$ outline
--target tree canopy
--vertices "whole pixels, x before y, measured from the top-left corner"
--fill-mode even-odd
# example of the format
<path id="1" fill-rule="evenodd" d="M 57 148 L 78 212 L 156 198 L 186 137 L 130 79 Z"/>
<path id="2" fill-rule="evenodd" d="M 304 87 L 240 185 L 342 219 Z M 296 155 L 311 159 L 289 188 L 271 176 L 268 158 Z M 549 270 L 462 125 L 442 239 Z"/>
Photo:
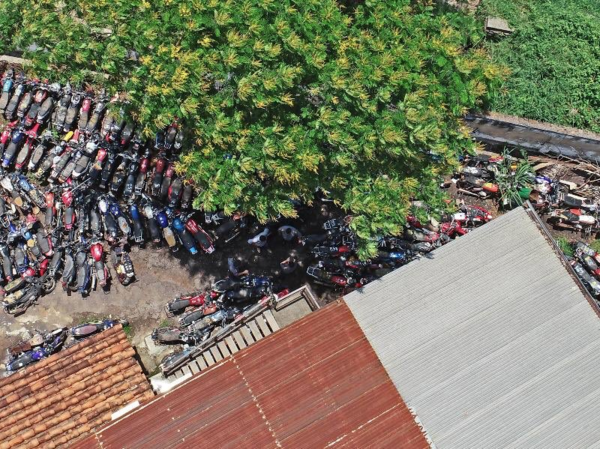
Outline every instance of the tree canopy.
<path id="1" fill-rule="evenodd" d="M 148 136 L 178 115 L 191 135 L 178 169 L 198 185 L 198 207 L 250 212 L 262 220 L 296 214 L 290 199 L 311 202 L 317 189 L 356 215 L 353 225 L 361 238 L 398 232 L 408 212 L 411 197 L 431 202 L 437 198 L 439 176 L 455 167 L 458 156 L 472 150 L 474 145 L 460 117 L 490 100 L 502 82 L 503 70 L 493 65 L 479 45 L 480 27 L 471 16 L 450 12 L 436 13 L 428 3 L 405 0 L 369 0 L 347 7 L 335 0 L 61 0 L 2 0 L 0 10 L 0 47 L 21 48 L 32 62 L 30 70 L 38 76 L 77 83 L 93 77 L 91 71 L 106 75 L 96 80 L 113 92 L 125 92 L 133 114 Z"/>

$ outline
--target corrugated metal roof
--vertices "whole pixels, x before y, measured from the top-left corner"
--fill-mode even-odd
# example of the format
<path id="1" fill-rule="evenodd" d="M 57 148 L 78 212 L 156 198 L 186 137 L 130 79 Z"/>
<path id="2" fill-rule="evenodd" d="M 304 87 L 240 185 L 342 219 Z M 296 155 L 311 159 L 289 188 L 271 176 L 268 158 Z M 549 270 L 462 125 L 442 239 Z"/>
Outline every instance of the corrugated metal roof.
<path id="1" fill-rule="evenodd" d="M 406 403 L 415 410 L 437 448 L 539 448 L 589 447 L 600 442 L 600 321 L 585 297 L 526 211 L 518 208 L 418 261 L 414 262 L 347 296 L 346 301 Z"/>
<path id="2" fill-rule="evenodd" d="M 429 445 L 344 302 L 337 302 L 300 320 L 199 374 L 185 383 L 97 433 L 96 437 L 103 449 L 120 448 L 159 448 L 182 447 L 255 448 L 272 447 L 295 448 L 341 447 L 346 448 L 381 447 L 406 448 L 425 448 Z"/>
<path id="3" fill-rule="evenodd" d="M 85 340 L 6 378 L 0 379 L 0 449 L 17 447 L 22 448 L 38 447 L 51 448 L 72 444 L 110 421 L 112 413 L 135 401 L 142 402 L 151 399 L 154 395 L 138 363 L 133 357 L 135 353 L 120 325 Z"/>

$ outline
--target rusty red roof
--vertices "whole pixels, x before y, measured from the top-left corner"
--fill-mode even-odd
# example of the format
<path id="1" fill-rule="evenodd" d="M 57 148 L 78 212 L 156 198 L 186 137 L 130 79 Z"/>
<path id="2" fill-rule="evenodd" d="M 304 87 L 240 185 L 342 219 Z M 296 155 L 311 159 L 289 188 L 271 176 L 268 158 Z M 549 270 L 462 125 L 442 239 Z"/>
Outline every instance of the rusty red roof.
<path id="1" fill-rule="evenodd" d="M 66 445 L 72 447 L 74 442 L 87 436 L 110 421 L 113 413 L 136 400 L 141 403 L 154 397 L 150 386 L 134 356 L 135 352 L 120 325 L 83 341 L 6 378 L 0 379 L 0 448 L 54 448 Z"/>
<path id="2" fill-rule="evenodd" d="M 300 320 L 199 374 L 180 386 L 101 430 L 78 447 L 110 449 L 115 448 L 224 447 L 239 448 L 288 447 L 314 447 L 360 448 L 364 447 L 427 448 L 428 444 L 416 423 L 345 303 L 337 302 Z"/>

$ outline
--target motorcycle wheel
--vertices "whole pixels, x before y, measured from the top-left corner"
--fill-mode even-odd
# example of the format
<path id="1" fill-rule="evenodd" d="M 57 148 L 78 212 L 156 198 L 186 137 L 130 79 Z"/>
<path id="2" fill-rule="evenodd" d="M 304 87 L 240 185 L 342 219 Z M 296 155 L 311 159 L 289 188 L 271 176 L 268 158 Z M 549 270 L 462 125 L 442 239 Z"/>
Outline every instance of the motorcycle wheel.
<path id="1" fill-rule="evenodd" d="M 56 280 L 52 277 L 47 277 L 44 281 L 42 285 L 42 287 L 44 294 L 48 294 L 52 292 L 55 289 L 56 285 Z"/>

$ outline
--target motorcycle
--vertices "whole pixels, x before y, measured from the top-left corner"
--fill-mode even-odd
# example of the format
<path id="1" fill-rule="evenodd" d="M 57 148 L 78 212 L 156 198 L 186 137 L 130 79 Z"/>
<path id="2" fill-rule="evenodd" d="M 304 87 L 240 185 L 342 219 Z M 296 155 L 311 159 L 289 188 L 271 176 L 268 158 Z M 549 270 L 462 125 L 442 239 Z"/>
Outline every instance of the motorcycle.
<path id="1" fill-rule="evenodd" d="M 215 250 L 212 240 L 206 231 L 200 226 L 197 223 L 190 215 L 185 222 L 185 227 L 193 237 L 198 243 L 205 253 L 212 254 Z"/>
<path id="2" fill-rule="evenodd" d="M 141 219 L 140 213 L 136 204 L 131 204 L 129 210 L 133 228 L 133 237 L 134 241 L 140 245 L 144 243 L 144 228 Z"/>
<path id="3" fill-rule="evenodd" d="M 171 163 L 169 163 L 165 172 L 163 176 L 160 188 L 159 198 L 162 200 L 167 198 L 172 180 L 175 174 L 175 165 L 172 161 Z"/>
<path id="4" fill-rule="evenodd" d="M 161 188 L 163 176 L 166 166 L 167 162 L 164 158 L 159 156 L 157 160 L 152 181 L 152 196 L 159 196 Z"/>
<path id="5" fill-rule="evenodd" d="M 85 131 L 90 118 L 90 113 L 92 102 L 92 98 L 93 92 L 87 91 L 84 95 L 77 93 L 73 96 L 71 105 L 73 105 L 75 101 L 79 100 L 81 105 L 79 109 L 79 113 L 78 128 L 81 132 Z M 74 109 L 77 106 L 73 106 Z"/>
<path id="6" fill-rule="evenodd" d="M 131 284 L 135 279 L 135 274 L 133 264 L 130 257 L 128 253 L 125 249 L 123 245 L 112 248 L 111 252 L 112 256 L 113 266 L 117 275 L 118 281 L 124 286 Z"/>
<path id="7" fill-rule="evenodd" d="M 344 276 L 336 274 L 331 274 L 323 269 L 316 266 L 309 266 L 306 271 L 307 275 L 315 279 L 315 282 L 328 287 L 338 287 L 345 288 L 350 286 L 355 282 L 350 278 Z"/>
<path id="8" fill-rule="evenodd" d="M 76 255 L 75 261 L 76 265 L 76 289 L 82 296 L 86 296 L 90 291 L 92 287 L 91 284 L 91 269 L 87 252 L 83 245 L 79 250 Z"/>
<path id="9" fill-rule="evenodd" d="M 63 89 L 53 116 L 52 123 L 56 132 L 69 131 L 73 121 L 74 121 L 74 117 L 70 117 L 69 129 L 65 129 L 67 126 L 67 116 L 69 115 L 72 96 L 72 91 L 71 87 L 69 83 L 63 88 Z M 77 110 L 75 108 L 75 113 Z"/>
<path id="10" fill-rule="evenodd" d="M 20 73 L 16 79 L 17 85 L 9 101 L 4 110 L 4 115 L 6 119 L 10 121 L 14 120 L 17 116 L 17 109 L 21 99 L 25 92 L 27 88 L 24 74 Z"/>
<path id="11" fill-rule="evenodd" d="M 83 339 L 103 331 L 111 328 L 119 324 L 123 326 L 127 326 L 129 324 L 127 320 L 118 320 L 106 319 L 101 321 L 85 323 L 72 327 L 70 330 L 71 335 L 76 339 Z"/>
<path id="12" fill-rule="evenodd" d="M 34 349 L 22 353 L 16 357 L 12 357 L 6 365 L 7 371 L 12 372 L 21 369 L 47 357 L 58 351 L 65 342 L 67 337 L 67 330 L 64 328 L 59 328 L 49 333 L 44 337 L 44 341 L 42 345 Z"/>
<path id="13" fill-rule="evenodd" d="M 7 295 L 2 301 L 5 312 L 9 314 L 16 315 L 24 312 L 35 303 L 42 293 L 43 285 L 42 281 L 36 278 L 30 277 L 25 278 L 26 285 L 21 289 Z"/>
<path id="14" fill-rule="evenodd" d="M 180 295 L 175 298 L 167 304 L 165 308 L 168 316 L 172 316 L 184 311 L 187 307 L 202 307 L 207 301 L 207 299 L 215 299 L 218 297 L 218 293 L 214 292 L 206 293 L 193 292 L 188 294 Z"/>
<path id="15" fill-rule="evenodd" d="M 3 77 L 2 92 L 0 98 L 0 112 L 4 111 L 8 104 L 13 91 L 14 83 L 14 73 L 13 69 L 8 69 L 5 73 Z"/>
<path id="16" fill-rule="evenodd" d="M 108 282 L 110 275 L 107 267 L 104 262 L 104 250 L 102 244 L 97 241 L 92 243 L 90 247 L 90 251 L 94 262 L 96 278 L 97 278 L 98 282 L 106 294 L 108 294 L 107 288 Z"/>
<path id="17" fill-rule="evenodd" d="M 4 153 L 2 164 L 2 167 L 6 169 L 11 165 L 21 145 L 25 140 L 27 136 L 23 128 L 19 127 L 14 131 L 11 139 Z"/>
<path id="18" fill-rule="evenodd" d="M 106 95 L 105 91 L 102 91 L 98 97 L 95 107 L 91 116 L 85 127 L 85 131 L 89 136 L 97 129 L 102 119 L 102 117 L 106 109 L 108 99 Z"/>
<path id="19" fill-rule="evenodd" d="M 179 202 L 182 196 L 182 191 L 183 183 L 181 179 L 177 177 L 172 183 L 168 190 L 167 196 L 168 202 L 168 207 L 175 208 Z"/>
<path id="20" fill-rule="evenodd" d="M 190 253 L 190 254 L 194 255 L 198 253 L 198 251 L 195 245 L 195 240 L 192 236 L 187 230 L 181 219 L 177 217 L 173 221 L 173 227 L 177 233 L 182 244 Z"/>

